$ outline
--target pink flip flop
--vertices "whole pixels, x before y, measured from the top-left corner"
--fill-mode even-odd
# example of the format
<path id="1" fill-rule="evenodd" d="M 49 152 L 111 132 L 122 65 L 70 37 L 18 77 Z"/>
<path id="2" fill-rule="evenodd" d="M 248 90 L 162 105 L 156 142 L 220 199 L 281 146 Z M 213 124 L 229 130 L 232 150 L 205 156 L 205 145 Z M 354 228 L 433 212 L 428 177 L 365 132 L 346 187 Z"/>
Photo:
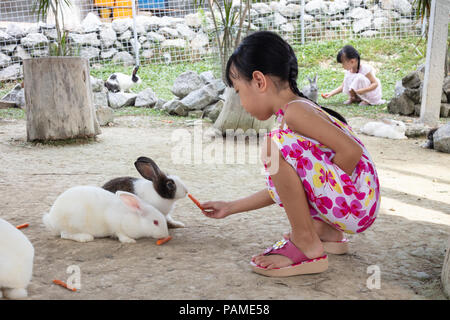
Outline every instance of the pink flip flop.
<path id="1" fill-rule="evenodd" d="M 263 275 L 271 277 L 285 277 L 297 275 L 320 273 L 326 271 L 328 268 L 328 258 L 326 254 L 320 257 L 314 259 L 310 259 L 303 254 L 290 240 L 283 239 L 274 244 L 273 246 L 266 249 L 263 254 L 266 255 L 273 254 L 277 254 L 285 256 L 292 260 L 293 264 L 288 267 L 268 269 L 257 264 L 252 261 L 250 263 L 254 272 Z"/>
<path id="2" fill-rule="evenodd" d="M 322 241 L 323 246 L 325 252 L 331 254 L 340 255 L 348 253 L 349 247 L 349 240 L 346 238 L 341 239 L 343 240 L 337 241 Z M 287 240 L 289 239 L 287 233 L 283 233 L 283 238 Z"/>

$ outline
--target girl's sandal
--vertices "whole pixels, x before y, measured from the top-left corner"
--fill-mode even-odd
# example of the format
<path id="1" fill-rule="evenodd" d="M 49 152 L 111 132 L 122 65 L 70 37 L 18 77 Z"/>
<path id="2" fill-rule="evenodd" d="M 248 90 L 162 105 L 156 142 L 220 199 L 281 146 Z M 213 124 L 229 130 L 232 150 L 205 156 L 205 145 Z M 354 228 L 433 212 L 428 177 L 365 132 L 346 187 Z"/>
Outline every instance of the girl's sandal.
<path id="1" fill-rule="evenodd" d="M 325 252 L 331 254 L 340 255 L 348 253 L 349 249 L 349 240 L 346 238 L 341 239 L 343 240 L 337 241 L 322 241 L 323 246 Z M 283 236 L 284 239 L 287 240 L 289 239 L 289 233 L 284 233 Z"/>
<path id="2" fill-rule="evenodd" d="M 326 271 L 328 268 L 328 258 L 326 254 L 320 257 L 313 259 L 309 259 L 289 240 L 284 239 L 279 241 L 272 246 L 265 250 L 264 255 L 277 254 L 285 256 L 293 261 L 292 265 L 286 267 L 269 269 L 256 264 L 252 260 L 250 263 L 254 272 L 265 276 L 274 277 L 284 277 L 298 275 L 320 273 Z"/>

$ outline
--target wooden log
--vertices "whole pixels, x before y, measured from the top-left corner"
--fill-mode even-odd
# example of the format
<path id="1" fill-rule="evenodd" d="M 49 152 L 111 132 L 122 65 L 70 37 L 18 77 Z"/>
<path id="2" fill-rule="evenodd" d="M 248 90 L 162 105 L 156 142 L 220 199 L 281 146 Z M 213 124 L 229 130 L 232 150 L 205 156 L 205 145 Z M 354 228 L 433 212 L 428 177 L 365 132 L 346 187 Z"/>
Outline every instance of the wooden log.
<path id="1" fill-rule="evenodd" d="M 88 59 L 78 57 L 45 57 L 45 58 L 24 59 L 24 73 L 27 126 L 27 141 L 33 141 L 60 140 L 74 138 L 88 138 L 100 134 L 100 128 L 96 118 L 91 89 Z"/>
<path id="2" fill-rule="evenodd" d="M 222 110 L 214 124 L 214 128 L 218 129 L 225 135 L 227 130 L 234 130 L 241 129 L 245 132 L 249 129 L 254 129 L 258 134 L 260 130 L 270 131 L 275 124 L 274 117 L 269 118 L 268 120 L 262 121 L 257 119 L 252 116 L 241 106 L 239 96 L 233 88 L 226 88 L 225 93 L 225 102 Z"/>
<path id="3" fill-rule="evenodd" d="M 447 297 L 448 298 L 450 299 L 450 237 L 449 237 L 447 245 L 447 249 L 446 254 L 444 261 L 441 275 L 441 279 L 443 290 Z"/>

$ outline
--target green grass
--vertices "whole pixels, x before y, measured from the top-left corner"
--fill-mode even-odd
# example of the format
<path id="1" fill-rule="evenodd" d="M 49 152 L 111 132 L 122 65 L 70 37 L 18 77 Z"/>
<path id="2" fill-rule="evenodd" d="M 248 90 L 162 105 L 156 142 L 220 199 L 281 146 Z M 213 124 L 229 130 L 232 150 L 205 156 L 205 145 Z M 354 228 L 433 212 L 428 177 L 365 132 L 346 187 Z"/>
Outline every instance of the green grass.
<path id="1" fill-rule="evenodd" d="M 336 61 L 337 52 L 346 44 L 351 44 L 359 51 L 363 62 L 367 61 L 377 69 L 376 75 L 382 83 L 383 97 L 388 102 L 394 95 L 395 83 L 407 74 L 415 69 L 425 61 L 426 42 L 417 38 L 407 38 L 405 39 L 361 39 L 339 40 L 308 43 L 304 45 L 294 45 L 293 47 L 298 59 L 299 69 L 298 85 L 300 89 L 309 82 L 306 77 L 318 73 L 318 81 L 319 93 L 331 91 L 342 83 L 344 75 L 344 69 Z M 173 99 L 174 95 L 170 91 L 174 81 L 181 73 L 190 70 L 200 73 L 209 70 L 213 70 L 216 77 L 220 77 L 220 67 L 218 59 L 209 58 L 205 57 L 205 61 L 195 62 L 187 62 L 169 65 L 161 64 L 142 64 L 138 73 L 142 80 L 142 84 L 134 87 L 131 91 L 138 92 L 148 87 L 152 88 L 158 97 L 167 100 Z M 343 104 L 346 99 L 345 95 L 341 94 L 326 100 L 319 95 L 318 103 L 332 108 L 347 117 L 362 116 L 372 118 L 380 112 L 387 112 L 386 104 L 379 106 L 366 106 L 362 107 L 357 105 L 348 106 Z M 126 67 L 109 64 L 102 64 L 91 68 L 91 74 L 95 77 L 105 80 L 114 72 L 131 73 L 133 66 Z M 140 108 L 123 108 L 115 111 L 116 115 L 138 115 L 163 116 L 161 112 L 152 109 Z M 18 109 L 0 110 L 0 118 L 24 118 L 24 112 Z M 0 83 L 0 97 L 12 89 L 15 83 Z"/>

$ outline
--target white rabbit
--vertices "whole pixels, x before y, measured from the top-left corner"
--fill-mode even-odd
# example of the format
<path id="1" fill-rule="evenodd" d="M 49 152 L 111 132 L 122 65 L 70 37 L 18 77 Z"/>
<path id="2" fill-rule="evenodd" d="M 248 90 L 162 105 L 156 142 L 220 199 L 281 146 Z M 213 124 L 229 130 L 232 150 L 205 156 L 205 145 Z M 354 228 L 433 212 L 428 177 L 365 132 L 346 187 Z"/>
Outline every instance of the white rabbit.
<path id="1" fill-rule="evenodd" d="M 56 199 L 49 213 L 44 215 L 43 221 L 47 228 L 62 238 L 82 242 L 92 241 L 96 237 L 104 237 L 113 236 L 118 238 L 121 243 L 135 243 L 135 239 L 143 237 L 163 238 L 168 236 L 167 222 L 164 216 L 155 208 L 131 193 L 119 191 L 115 194 L 94 186 L 77 186 L 67 190 Z"/>
<path id="2" fill-rule="evenodd" d="M 310 83 L 310 84 L 302 88 L 302 93 L 308 98 L 313 101 L 317 103 L 318 97 L 317 77 L 317 73 L 313 79 L 310 79 L 308 76 L 307 78 Z"/>
<path id="3" fill-rule="evenodd" d="M 129 177 L 121 177 L 113 179 L 104 184 L 103 188 L 113 193 L 120 190 L 129 192 L 135 194 L 158 209 L 162 213 L 166 216 L 168 226 L 173 228 L 184 227 L 184 223 L 175 220 L 171 217 L 170 213 L 173 209 L 176 201 L 186 196 L 188 192 L 186 187 L 179 177 L 172 175 L 167 175 L 161 171 L 157 165 L 152 159 L 145 157 L 139 157 L 134 164 L 138 171 L 145 179 Z"/>
<path id="4" fill-rule="evenodd" d="M 136 75 L 136 74 L 140 66 L 136 66 L 133 70 L 131 76 L 121 73 L 115 73 L 111 74 L 105 83 L 105 87 L 110 91 L 115 93 L 116 92 L 125 92 L 130 90 L 134 85 L 142 83 L 142 81 L 140 77 Z"/>
<path id="5" fill-rule="evenodd" d="M 18 299 L 27 297 L 27 287 L 32 277 L 34 250 L 33 246 L 25 235 L 19 230 L 8 222 L 0 218 L 0 299 L 2 296 L 2 287 L 6 298 L 14 299 Z"/>
<path id="6" fill-rule="evenodd" d="M 402 121 L 398 121 L 389 119 L 382 119 L 381 122 L 375 121 L 377 122 L 368 122 L 361 128 L 361 132 L 367 135 L 393 139 L 407 139 L 405 134 L 406 130 L 406 126 Z"/>

